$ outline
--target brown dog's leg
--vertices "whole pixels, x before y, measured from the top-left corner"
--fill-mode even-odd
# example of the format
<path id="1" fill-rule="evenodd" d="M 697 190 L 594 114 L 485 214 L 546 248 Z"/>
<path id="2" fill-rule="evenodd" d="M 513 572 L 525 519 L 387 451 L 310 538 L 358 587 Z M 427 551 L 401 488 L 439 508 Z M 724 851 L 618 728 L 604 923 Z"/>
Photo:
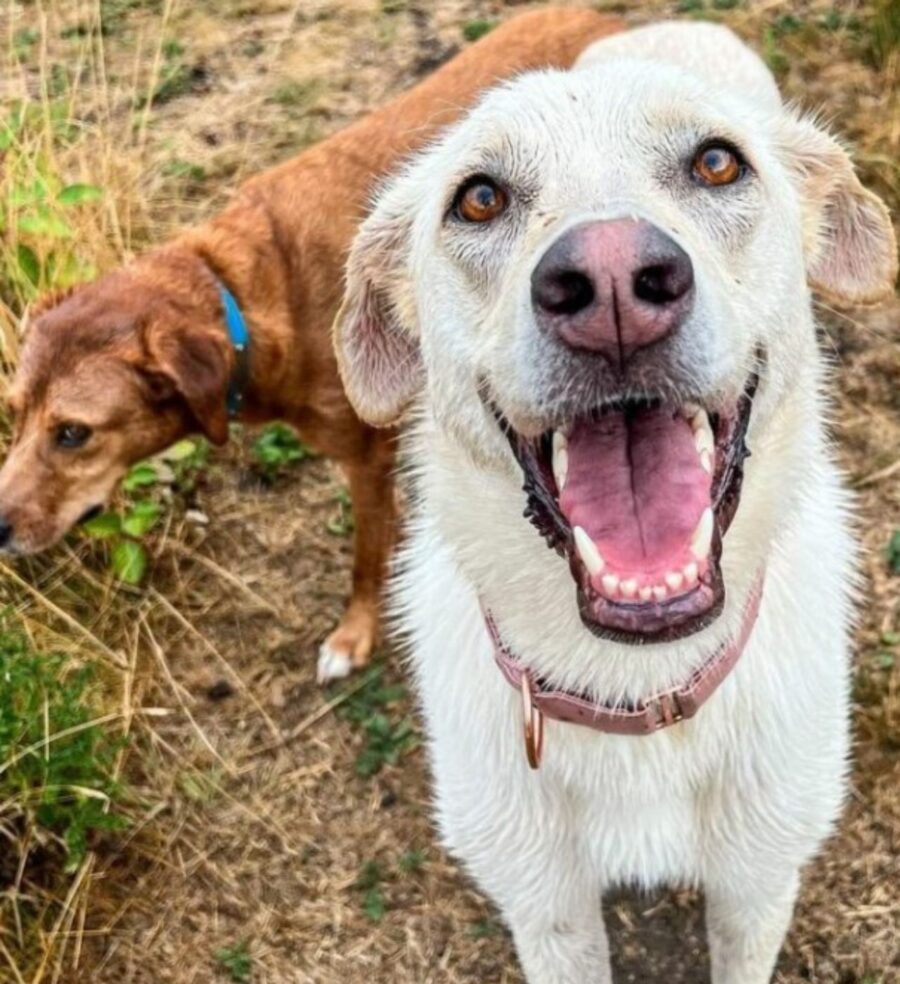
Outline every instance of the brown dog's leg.
<path id="1" fill-rule="evenodd" d="M 355 525 L 351 600 L 339 624 L 321 646 L 317 674 L 320 683 L 347 676 L 352 670 L 366 665 L 379 638 L 382 593 L 391 551 L 396 538 L 397 509 L 393 471 L 395 434 L 373 430 L 366 454 L 339 463 L 347 475 Z"/>

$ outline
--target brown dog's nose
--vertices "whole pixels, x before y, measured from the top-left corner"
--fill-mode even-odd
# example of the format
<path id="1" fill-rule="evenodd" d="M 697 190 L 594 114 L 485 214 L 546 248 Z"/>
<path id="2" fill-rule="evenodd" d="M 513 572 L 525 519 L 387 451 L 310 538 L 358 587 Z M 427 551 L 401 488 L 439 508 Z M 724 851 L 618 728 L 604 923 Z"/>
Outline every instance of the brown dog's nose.
<path id="1" fill-rule="evenodd" d="M 12 537 L 13 527 L 4 517 L 0 516 L 0 549 L 7 546 Z"/>
<path id="2" fill-rule="evenodd" d="M 619 370 L 639 350 L 670 335 L 680 325 L 692 305 L 694 278 L 690 256 L 660 229 L 646 221 L 625 219 L 589 222 L 564 233 L 546 252 L 532 274 L 532 302 L 540 326 L 556 334 L 569 347 L 600 352 Z"/>

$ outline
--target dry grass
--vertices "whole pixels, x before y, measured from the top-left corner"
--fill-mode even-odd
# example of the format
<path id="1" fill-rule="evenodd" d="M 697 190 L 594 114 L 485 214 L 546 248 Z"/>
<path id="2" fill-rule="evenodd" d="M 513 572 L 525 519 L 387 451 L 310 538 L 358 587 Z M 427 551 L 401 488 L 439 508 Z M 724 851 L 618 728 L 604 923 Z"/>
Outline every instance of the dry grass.
<path id="1" fill-rule="evenodd" d="M 411 748 L 373 777 L 357 775 L 358 753 L 377 744 L 373 721 L 381 713 L 395 730 L 412 709 L 404 693 L 380 694 L 372 681 L 322 695 L 314 686 L 314 646 L 337 616 L 348 586 L 349 541 L 326 530 L 337 509 L 338 478 L 324 461 L 310 461 L 268 489 L 250 475 L 246 444 L 240 441 L 214 459 L 188 502 L 179 498 L 151 542 L 154 562 L 150 586 L 137 592 L 115 586 L 104 571 L 100 552 L 79 540 L 43 559 L 4 568 L 2 599 L 34 644 L 100 666 L 96 712 L 132 740 L 120 761 L 129 830 L 99 838 L 74 876 L 59 875 L 59 851 L 34 852 L 0 896 L 0 981 L 198 983 L 240 980 L 248 963 L 255 982 L 358 981 L 425 982 L 520 981 L 509 942 L 492 912 L 433 841 L 423 752 Z M 238 180 L 358 116 L 463 44 L 462 24 L 498 18 L 524 5 L 497 1 L 297 0 L 171 2 L 167 0 L 1 0 L 0 33 L 5 40 L 4 90 L 29 103 L 38 122 L 4 163 L 0 193 L 8 203 L 13 183 L 39 172 L 102 187 L 103 199 L 78 210 L 76 239 L 50 245 L 101 269 L 219 206 Z M 900 526 L 900 357 L 897 302 L 877 312 L 827 313 L 824 341 L 836 358 L 840 455 L 859 491 L 869 588 L 857 638 L 856 762 L 852 797 L 839 833 L 811 870 L 778 975 L 781 984 L 884 984 L 900 979 L 900 763 L 900 672 L 890 664 L 900 653 L 890 634 L 900 630 L 900 579 L 888 575 L 882 555 L 890 533 Z M 895 207 L 900 201 L 900 72 L 894 0 L 838 4 L 761 0 L 714 12 L 767 54 L 789 95 L 826 113 L 853 143 L 865 178 Z M 699 909 L 691 893 L 663 893 L 650 899 L 616 898 L 607 907 L 621 980 L 695 982 L 705 974 Z M 0 308 L 3 362 L 13 365 L 26 288 Z M 690 4 L 653 0 L 632 17 L 642 21 Z M 207 529 L 184 521 L 185 506 L 202 508 L 213 520 Z M 55 112 L 72 128 L 67 141 L 48 139 Z M 18 254 L 9 231 L 0 242 L 0 265 Z M 400 684 L 394 658 L 386 653 L 384 680 Z"/>

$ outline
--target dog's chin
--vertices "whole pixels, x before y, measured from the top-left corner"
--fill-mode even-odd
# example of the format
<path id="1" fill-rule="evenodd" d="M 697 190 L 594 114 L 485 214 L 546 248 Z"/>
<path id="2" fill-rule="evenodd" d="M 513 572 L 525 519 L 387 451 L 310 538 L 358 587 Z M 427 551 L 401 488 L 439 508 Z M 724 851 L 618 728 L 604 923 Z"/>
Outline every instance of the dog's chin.
<path id="1" fill-rule="evenodd" d="M 489 404 L 522 470 L 527 501 L 525 515 L 550 546 L 567 560 L 576 587 L 579 613 L 588 630 L 601 637 L 632 644 L 670 641 L 700 632 L 718 617 L 725 603 L 725 589 L 720 563 L 723 539 L 739 506 L 744 461 L 749 453 L 745 442 L 757 377 L 750 376 L 740 396 L 728 405 L 707 406 L 698 398 L 678 405 L 655 398 L 624 400 L 593 407 L 534 438 L 523 437 L 515 430 L 494 401 Z"/>

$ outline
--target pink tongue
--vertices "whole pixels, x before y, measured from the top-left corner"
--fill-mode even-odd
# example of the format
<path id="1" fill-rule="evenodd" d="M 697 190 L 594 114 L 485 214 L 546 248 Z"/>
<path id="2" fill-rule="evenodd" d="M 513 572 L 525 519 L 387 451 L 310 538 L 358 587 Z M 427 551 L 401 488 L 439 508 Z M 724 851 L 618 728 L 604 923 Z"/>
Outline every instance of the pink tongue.
<path id="1" fill-rule="evenodd" d="M 620 575 L 633 575 L 653 582 L 668 571 L 680 569 L 693 558 L 688 547 L 704 511 L 710 506 L 711 477 L 701 466 L 690 423 L 670 408 L 657 407 L 632 414 L 607 413 L 597 421 L 586 419 L 576 423 L 568 440 L 568 472 L 559 506 L 572 527 L 581 526 L 596 544 L 609 570 Z"/>

